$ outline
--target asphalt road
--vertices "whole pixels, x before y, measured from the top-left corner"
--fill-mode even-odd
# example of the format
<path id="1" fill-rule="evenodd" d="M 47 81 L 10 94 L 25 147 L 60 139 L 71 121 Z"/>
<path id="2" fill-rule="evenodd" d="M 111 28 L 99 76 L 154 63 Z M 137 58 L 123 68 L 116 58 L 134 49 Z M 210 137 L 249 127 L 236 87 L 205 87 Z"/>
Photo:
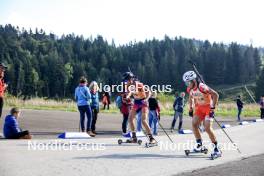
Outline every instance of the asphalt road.
<path id="1" fill-rule="evenodd" d="M 201 169 L 195 170 L 191 172 L 181 173 L 174 176 L 207 176 L 205 175 L 214 176 L 224 175 L 233 176 L 263 176 L 264 174 L 264 154 L 260 155 L 254 156 L 248 158 L 244 158 L 238 161 L 229 162 L 224 164 L 219 165 Z"/>
<path id="2" fill-rule="evenodd" d="M 53 139 L 57 137 L 57 136 L 65 131 L 75 132 L 79 131 L 79 113 L 77 112 L 50 111 L 39 110 L 23 110 L 22 112 L 21 119 L 18 120 L 22 129 L 26 129 L 30 131 L 34 136 L 34 138 L 39 139 Z M 98 134 L 97 137 L 116 137 L 121 135 L 121 131 L 122 115 L 120 114 L 107 114 L 99 113 L 98 117 L 97 126 L 96 130 Z M 167 131 L 170 131 L 171 122 L 173 117 L 163 116 L 160 122 Z M 227 123 L 233 125 L 237 125 L 236 119 L 230 117 L 220 118 L 222 117 L 217 117 L 220 124 Z M 191 117 L 184 117 L 184 121 L 183 126 L 184 129 L 191 129 Z M 3 116 L 0 120 L 0 134 L 2 131 L 4 118 L 8 111 L 4 110 Z M 163 131 L 159 127 L 159 134 L 164 135 Z M 217 129 L 218 127 L 216 123 L 214 123 L 214 128 Z M 179 126 L 176 124 L 176 128 Z"/>
<path id="3" fill-rule="evenodd" d="M 187 157 L 184 153 L 184 149 L 189 149 L 193 141 L 193 134 L 183 135 L 172 134 L 171 137 L 174 143 L 171 143 L 166 136 L 162 135 L 156 138 L 159 142 L 159 146 L 150 148 L 133 144 L 117 145 L 118 138 L 114 137 L 104 137 L 79 140 L 35 139 L 30 141 L 22 140 L 0 140 L 0 149 L 1 153 L 0 162 L 0 176 L 38 176 L 42 175 L 73 176 L 86 175 L 95 176 L 108 175 L 123 176 L 124 174 L 128 176 L 157 176 L 177 175 L 181 173 L 190 174 L 198 174 L 202 173 L 210 175 L 263 175 L 263 166 L 264 142 L 263 138 L 264 128 L 264 123 L 260 122 L 247 125 L 228 128 L 227 132 L 238 145 L 243 154 L 240 154 L 233 148 L 223 146 L 231 146 L 228 140 L 221 130 L 216 130 L 216 135 L 222 147 L 223 156 L 213 161 L 209 159 L 210 154 L 194 154 Z M 204 141 L 208 141 L 207 134 L 202 134 Z M 147 142 L 147 138 L 142 138 L 143 142 Z"/>
<path id="4" fill-rule="evenodd" d="M 117 114 L 100 114 L 98 121 L 98 126 L 97 130 L 99 134 L 96 138 L 72 140 L 73 139 L 57 139 L 57 135 L 65 131 L 78 131 L 78 113 L 55 111 L 41 111 L 23 110 L 22 117 L 20 121 L 22 128 L 30 130 L 34 135 L 34 139 L 29 141 L 25 140 L 0 140 L 0 176 L 39 176 L 43 175 L 70 176 L 75 176 L 84 175 L 97 176 L 110 175 L 121 176 L 125 175 L 130 176 L 152 176 L 191 175 L 230 175 L 263 176 L 264 152 L 264 122 L 252 123 L 241 126 L 234 126 L 225 130 L 238 145 L 243 154 L 238 153 L 221 130 L 217 129 L 215 131 L 219 144 L 222 146 L 223 156 L 213 161 L 209 159 L 211 150 L 210 149 L 208 136 L 203 132 L 204 143 L 209 149 L 209 154 L 194 154 L 187 157 L 184 153 L 184 149 L 190 149 L 195 142 L 192 134 L 182 135 L 169 133 L 174 143 L 171 143 L 162 132 L 156 138 L 159 143 L 158 147 L 147 148 L 134 144 L 126 144 L 118 145 L 116 141 L 120 138 L 120 134 L 122 117 Z M 162 117 L 161 123 L 168 129 L 170 127 L 171 117 Z M 190 118 L 184 117 L 184 128 L 190 128 Z M 237 124 L 234 120 L 227 118 L 223 119 L 219 118 L 221 122 Z M 146 137 L 142 137 L 143 143 L 147 141 Z"/>

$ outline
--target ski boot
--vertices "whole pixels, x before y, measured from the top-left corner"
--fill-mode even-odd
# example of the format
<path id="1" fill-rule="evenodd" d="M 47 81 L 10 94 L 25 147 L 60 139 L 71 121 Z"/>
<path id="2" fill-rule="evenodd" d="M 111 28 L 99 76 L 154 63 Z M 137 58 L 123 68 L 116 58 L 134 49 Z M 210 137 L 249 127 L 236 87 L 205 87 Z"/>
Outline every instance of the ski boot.
<path id="1" fill-rule="evenodd" d="M 158 145 L 157 141 L 155 140 L 151 134 L 148 135 L 149 140 L 150 141 L 146 143 L 145 146 L 146 148 L 153 147 Z"/>
<path id="2" fill-rule="evenodd" d="M 222 153 L 220 149 L 219 148 L 215 148 L 213 153 L 211 154 L 210 159 L 213 160 L 218 158 L 222 156 Z"/>

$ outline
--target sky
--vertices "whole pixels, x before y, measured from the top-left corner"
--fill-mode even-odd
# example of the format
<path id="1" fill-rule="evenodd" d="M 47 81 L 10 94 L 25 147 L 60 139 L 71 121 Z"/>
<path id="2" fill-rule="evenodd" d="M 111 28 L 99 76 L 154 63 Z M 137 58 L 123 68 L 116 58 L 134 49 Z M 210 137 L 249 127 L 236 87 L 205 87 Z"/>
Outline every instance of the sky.
<path id="1" fill-rule="evenodd" d="M 165 35 L 173 38 L 179 36 L 214 42 L 222 42 L 227 44 L 232 42 L 236 42 L 247 45 L 252 44 L 256 47 L 260 46 L 264 47 L 264 3 L 259 0 L 0 0 L 0 25 L 10 24 L 28 29 L 33 28 L 44 29 L 47 33 L 52 32 L 59 36 L 63 34 L 71 34 L 82 35 L 86 38 L 93 36 L 101 35 L 110 42 L 114 40 L 115 44 L 125 44 L 131 42 L 143 41 L 146 39 L 163 39 Z"/>

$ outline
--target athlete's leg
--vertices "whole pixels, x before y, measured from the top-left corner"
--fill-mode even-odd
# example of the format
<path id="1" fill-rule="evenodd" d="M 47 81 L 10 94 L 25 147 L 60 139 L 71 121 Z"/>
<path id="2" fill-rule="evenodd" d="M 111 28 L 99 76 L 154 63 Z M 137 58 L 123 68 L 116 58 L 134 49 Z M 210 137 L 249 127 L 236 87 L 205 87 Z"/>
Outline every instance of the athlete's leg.
<path id="1" fill-rule="evenodd" d="M 210 139 L 212 143 L 214 148 L 214 152 L 212 153 L 217 154 L 221 154 L 221 151 L 219 150 L 217 141 L 212 127 L 213 122 L 212 118 L 210 118 L 207 116 L 204 121 L 204 124 L 205 130 L 209 136 Z"/>
<path id="2" fill-rule="evenodd" d="M 131 132 L 136 132 L 135 129 L 135 123 L 136 111 L 133 107 L 130 111 L 129 116 L 129 120 L 130 124 L 129 122 L 130 126 Z"/>
<path id="3" fill-rule="evenodd" d="M 202 150 L 202 141 L 201 134 L 199 130 L 199 125 L 200 125 L 202 120 L 196 115 L 195 115 L 192 120 L 192 122 L 193 132 L 196 139 L 196 147 L 194 148 L 195 152 L 196 150 L 197 152 Z"/>
<path id="4" fill-rule="evenodd" d="M 198 116 L 194 116 L 192 119 L 192 126 L 194 135 L 196 139 L 196 140 L 201 139 L 201 134 L 199 130 L 199 126 L 201 122 L 201 120 Z"/>
<path id="5" fill-rule="evenodd" d="M 206 117 L 204 121 L 204 126 L 205 130 L 209 137 L 212 143 L 215 143 L 216 142 L 216 138 L 214 132 L 212 128 L 213 121 L 212 118 Z"/>
<path id="6" fill-rule="evenodd" d="M 142 118 L 141 116 L 142 120 L 142 124 L 144 127 L 146 131 L 146 132 L 148 135 L 151 134 L 151 130 L 149 126 L 147 121 L 148 113 L 148 107 L 142 107 Z"/>

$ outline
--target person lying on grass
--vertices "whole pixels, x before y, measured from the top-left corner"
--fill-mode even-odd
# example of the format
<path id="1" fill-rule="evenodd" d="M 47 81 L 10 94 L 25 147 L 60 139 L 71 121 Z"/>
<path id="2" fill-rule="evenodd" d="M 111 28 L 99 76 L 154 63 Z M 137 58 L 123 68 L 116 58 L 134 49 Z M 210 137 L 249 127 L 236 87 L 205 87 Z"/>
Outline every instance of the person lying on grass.
<path id="1" fill-rule="evenodd" d="M 10 111 L 10 115 L 7 115 L 5 119 L 4 126 L 4 135 L 6 139 L 32 139 L 32 137 L 28 130 L 24 131 L 21 130 L 23 129 L 19 128 L 18 119 L 20 116 L 21 111 L 17 108 L 12 108 Z"/>

